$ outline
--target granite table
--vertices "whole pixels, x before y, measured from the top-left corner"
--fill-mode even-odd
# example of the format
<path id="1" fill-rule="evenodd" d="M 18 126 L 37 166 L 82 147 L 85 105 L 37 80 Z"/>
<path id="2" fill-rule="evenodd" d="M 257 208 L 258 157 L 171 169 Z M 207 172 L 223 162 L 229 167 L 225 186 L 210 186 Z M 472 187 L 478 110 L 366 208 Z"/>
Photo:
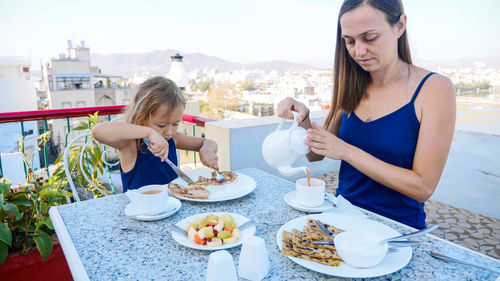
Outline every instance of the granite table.
<path id="1" fill-rule="evenodd" d="M 284 195 L 295 188 L 294 183 L 254 168 L 237 171 L 252 177 L 256 182 L 257 186 L 253 193 L 241 198 L 217 203 L 205 203 L 182 201 L 183 205 L 177 213 L 162 220 L 147 222 L 131 220 L 124 213 L 124 209 L 129 200 L 122 194 L 60 206 L 51 209 L 50 214 L 74 280 L 204 280 L 208 258 L 211 251 L 203 251 L 187 248 L 175 242 L 170 233 L 172 224 L 188 216 L 206 212 L 229 212 L 241 214 L 258 222 L 256 235 L 265 239 L 270 261 L 270 271 L 264 280 L 342 280 L 346 279 L 321 274 L 305 268 L 295 263 L 281 253 L 276 243 L 276 233 L 280 226 L 293 219 L 307 214 L 290 208 L 283 199 Z M 435 259 L 429 255 L 429 251 L 436 251 L 483 265 L 492 268 L 499 268 L 499 261 L 431 235 L 427 235 L 414 239 L 424 243 L 414 249 L 412 258 L 408 265 L 394 273 L 370 280 L 495 280 L 498 276 L 493 273 L 455 263 L 450 263 Z M 369 212 L 368 218 L 383 223 L 400 232 L 408 232 L 414 229 Z M 237 265 L 241 247 L 236 247 L 228 250 Z M 142 231 L 121 230 L 122 225 L 143 229 Z"/>

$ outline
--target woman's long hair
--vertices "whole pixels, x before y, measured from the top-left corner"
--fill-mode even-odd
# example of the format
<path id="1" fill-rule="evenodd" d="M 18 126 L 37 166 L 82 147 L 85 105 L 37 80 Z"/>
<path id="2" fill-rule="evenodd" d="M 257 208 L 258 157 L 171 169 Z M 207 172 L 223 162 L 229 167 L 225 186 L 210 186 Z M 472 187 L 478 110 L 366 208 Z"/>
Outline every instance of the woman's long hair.
<path id="1" fill-rule="evenodd" d="M 399 20 L 404 11 L 401 0 L 345 0 L 342 5 L 338 15 L 336 45 L 333 76 L 333 92 L 330 111 L 324 123 L 325 129 L 330 129 L 337 113 L 344 112 L 351 114 L 360 102 L 366 93 L 367 87 L 370 81 L 370 74 L 361 68 L 349 54 L 345 44 L 345 40 L 342 36 L 342 32 L 340 23 L 340 19 L 343 14 L 365 4 L 369 5 L 383 12 L 386 16 L 386 18 L 390 25 L 395 25 Z M 408 64 L 412 64 L 406 29 L 398 40 L 398 54 L 400 59 Z"/>

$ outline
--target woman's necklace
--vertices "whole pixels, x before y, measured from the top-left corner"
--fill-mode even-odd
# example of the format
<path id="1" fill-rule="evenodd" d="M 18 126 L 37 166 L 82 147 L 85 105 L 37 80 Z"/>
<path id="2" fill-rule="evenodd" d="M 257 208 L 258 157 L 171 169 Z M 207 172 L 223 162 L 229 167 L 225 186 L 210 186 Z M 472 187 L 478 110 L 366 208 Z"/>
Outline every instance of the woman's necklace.
<path id="1" fill-rule="evenodd" d="M 408 70 L 408 74 L 406 86 L 407 86 L 406 92 L 408 92 L 409 83 L 409 79 L 411 74 L 411 67 L 409 67 Z M 372 114 L 369 114 L 365 120 L 365 122 L 369 122 L 373 121 L 373 119 Z M 377 109 L 376 105 L 372 110 L 372 112 L 376 112 L 376 107 Z"/>

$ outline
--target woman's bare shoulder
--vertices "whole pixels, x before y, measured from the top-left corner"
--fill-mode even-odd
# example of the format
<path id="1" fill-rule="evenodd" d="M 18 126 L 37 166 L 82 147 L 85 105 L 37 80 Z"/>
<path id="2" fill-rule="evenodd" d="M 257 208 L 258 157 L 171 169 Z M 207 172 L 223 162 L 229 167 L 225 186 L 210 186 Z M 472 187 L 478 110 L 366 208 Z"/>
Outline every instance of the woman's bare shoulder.
<path id="1" fill-rule="evenodd" d="M 455 99 L 455 92 L 453 84 L 451 80 L 447 76 L 437 73 L 435 73 L 429 77 L 422 88 L 421 93 L 423 97 L 424 102 L 431 100 L 446 100 Z M 420 80 L 432 71 L 419 67 L 415 67 L 418 76 L 421 77 Z"/>

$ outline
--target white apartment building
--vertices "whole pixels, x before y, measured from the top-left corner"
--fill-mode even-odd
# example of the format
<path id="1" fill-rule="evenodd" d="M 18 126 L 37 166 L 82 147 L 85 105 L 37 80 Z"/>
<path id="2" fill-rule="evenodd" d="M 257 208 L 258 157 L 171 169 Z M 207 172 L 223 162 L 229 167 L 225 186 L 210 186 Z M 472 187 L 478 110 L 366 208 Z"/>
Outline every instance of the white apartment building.
<path id="1" fill-rule="evenodd" d="M 49 63 L 42 67 L 42 73 L 46 89 L 49 108 L 54 109 L 88 107 L 112 105 L 129 104 L 132 97 L 132 88 L 116 88 L 116 81 L 121 76 L 104 74 L 97 66 L 91 66 L 90 49 L 85 46 L 85 42 L 81 41 L 80 45 L 73 46 L 73 42 L 68 39 L 68 47 L 66 53 L 59 54 L 59 58 L 52 58 Z M 52 120 L 53 136 L 56 144 L 61 150 L 65 144 L 68 127 L 66 119 Z M 68 141 L 75 137 L 79 132 L 72 131 L 68 136 Z M 71 127 L 73 127 L 76 119 L 72 119 Z"/>
<path id="2" fill-rule="evenodd" d="M 29 111 L 37 110 L 37 99 L 35 87 L 30 73 L 31 59 L 27 57 L 0 57 L 0 93 L 2 101 L 0 104 L 0 112 L 6 112 Z M 15 185 L 19 182 L 23 183 L 25 178 L 21 155 L 18 151 L 20 138 L 22 134 L 21 123 L 12 123 L 0 124 L 0 134 L 1 138 L 0 147 L 2 166 L 5 177 L 12 181 Z M 37 149 L 38 136 L 38 129 L 35 121 L 23 122 L 25 138 L 24 144 L 27 157 L 33 159 L 32 163 L 32 167 L 35 171 L 40 168 L 40 161 Z"/>

